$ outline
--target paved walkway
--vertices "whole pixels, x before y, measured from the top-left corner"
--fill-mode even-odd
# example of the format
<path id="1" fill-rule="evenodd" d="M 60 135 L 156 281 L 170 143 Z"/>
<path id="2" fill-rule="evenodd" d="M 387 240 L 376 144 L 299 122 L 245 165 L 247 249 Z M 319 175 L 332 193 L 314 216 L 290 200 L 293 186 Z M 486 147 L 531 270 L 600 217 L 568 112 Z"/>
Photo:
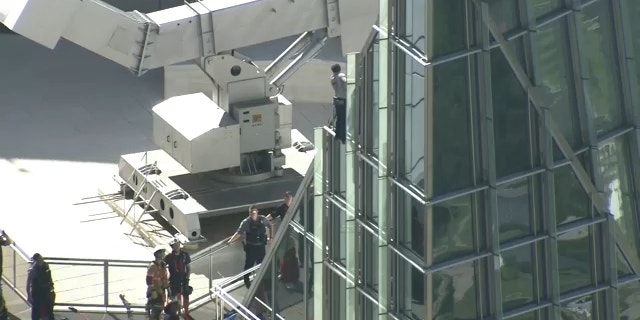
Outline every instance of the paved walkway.
<path id="1" fill-rule="evenodd" d="M 9 320 L 22 320 L 30 318 L 30 309 L 29 305 L 9 288 L 5 286 L 3 290 L 4 297 L 6 301 L 9 312 Z M 123 313 L 90 313 L 88 312 L 74 313 L 70 311 L 60 311 L 55 313 L 57 320 L 67 319 L 98 320 L 103 319 L 126 320 L 128 319 L 127 315 Z M 192 316 L 196 319 L 213 319 L 215 314 L 215 306 L 213 303 L 209 303 L 202 306 L 198 309 L 192 312 Z M 134 314 L 134 320 L 142 320 L 147 318 L 142 314 Z"/>

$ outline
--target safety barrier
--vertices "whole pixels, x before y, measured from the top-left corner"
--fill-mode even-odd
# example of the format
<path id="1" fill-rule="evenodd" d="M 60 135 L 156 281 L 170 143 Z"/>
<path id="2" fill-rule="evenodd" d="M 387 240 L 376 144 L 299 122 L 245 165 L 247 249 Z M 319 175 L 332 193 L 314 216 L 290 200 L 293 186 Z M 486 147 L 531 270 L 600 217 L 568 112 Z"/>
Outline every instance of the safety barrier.
<path id="1" fill-rule="evenodd" d="M 146 300 L 146 287 L 144 283 L 149 261 L 64 258 L 44 257 L 51 269 L 56 292 L 56 309 L 67 311 L 69 306 L 89 312 L 111 312 L 118 313 L 129 311 L 136 313 L 143 313 Z M 194 289 L 191 299 L 191 310 L 195 310 L 213 300 L 212 291 L 215 285 L 221 283 L 230 283 L 227 279 L 236 279 L 237 275 L 231 277 L 221 274 L 217 268 L 220 262 L 216 255 L 225 254 L 225 250 L 232 250 L 225 240 L 192 255 L 190 284 Z M 5 284 L 27 302 L 26 284 L 31 255 L 22 250 L 18 244 L 14 242 L 11 246 L 3 247 L 3 279 Z M 256 268 L 248 270 L 255 273 Z M 233 270 L 237 270 L 234 265 Z"/>

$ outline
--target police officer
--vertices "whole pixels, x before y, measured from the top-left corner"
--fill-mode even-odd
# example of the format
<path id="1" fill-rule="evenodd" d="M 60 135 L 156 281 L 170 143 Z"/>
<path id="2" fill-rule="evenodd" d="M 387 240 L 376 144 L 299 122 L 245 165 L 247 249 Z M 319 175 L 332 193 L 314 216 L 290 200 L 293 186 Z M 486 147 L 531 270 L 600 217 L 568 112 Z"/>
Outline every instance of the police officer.
<path id="1" fill-rule="evenodd" d="M 284 202 L 279 206 L 277 208 L 274 213 L 270 214 L 269 213 L 266 217 L 267 220 L 271 221 L 272 219 L 280 217 L 281 221 L 283 219 L 289 208 L 292 202 L 293 197 L 293 193 L 289 191 L 286 191 L 284 197 Z"/>
<path id="2" fill-rule="evenodd" d="M 190 268 L 191 259 L 189 254 L 182 250 L 182 244 L 176 237 L 169 243 L 173 250 L 170 254 L 166 256 L 164 260 L 167 265 L 169 272 L 169 280 L 170 294 L 173 296 L 179 295 L 182 299 L 182 307 L 184 311 L 183 316 L 187 319 L 193 319 L 189 314 L 189 296 L 192 292 L 192 288 L 189 286 Z"/>
<path id="3" fill-rule="evenodd" d="M 163 309 L 166 302 L 166 291 L 169 287 L 168 274 L 166 264 L 163 259 L 165 258 L 166 249 L 158 245 L 154 250 L 154 260 L 149 264 L 146 277 L 147 291 L 147 299 L 148 297 L 147 308 L 150 319 L 156 320 L 160 320 Z"/>
<path id="4" fill-rule="evenodd" d="M 0 320 L 8 320 L 8 312 L 2 291 L 2 284 L 1 280 L 3 272 L 2 266 L 3 264 L 3 259 L 2 246 L 8 246 L 12 244 L 12 241 L 4 231 L 0 229 Z"/>
<path id="5" fill-rule="evenodd" d="M 244 270 L 248 270 L 256 265 L 261 263 L 265 256 L 266 250 L 265 248 L 267 243 L 271 240 L 272 234 L 272 227 L 266 217 L 258 214 L 259 213 L 258 209 L 252 206 L 250 209 L 250 215 L 241 222 L 237 231 L 228 241 L 229 244 L 236 240 L 239 236 L 243 236 L 243 242 L 245 254 L 245 261 Z M 248 273 L 244 277 L 244 282 L 246 287 L 249 288 L 251 284 Z"/>
<path id="6" fill-rule="evenodd" d="M 28 272 L 27 285 L 27 294 L 28 300 L 31 304 L 32 316 L 32 320 L 39 320 L 41 319 L 54 320 L 53 307 L 55 303 L 55 295 L 54 286 L 49 265 L 45 262 L 43 257 L 38 252 L 32 256 L 32 265 Z"/>

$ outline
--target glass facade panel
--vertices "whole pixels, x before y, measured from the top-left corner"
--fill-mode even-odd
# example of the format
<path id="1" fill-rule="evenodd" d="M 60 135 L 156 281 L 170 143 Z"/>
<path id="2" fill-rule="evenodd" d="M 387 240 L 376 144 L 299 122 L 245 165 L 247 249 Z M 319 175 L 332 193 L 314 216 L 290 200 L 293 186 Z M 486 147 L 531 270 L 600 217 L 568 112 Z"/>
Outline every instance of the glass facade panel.
<path id="1" fill-rule="evenodd" d="M 619 249 L 620 248 L 616 248 L 617 271 L 618 278 L 633 274 L 633 271 L 625 257 Z"/>
<path id="2" fill-rule="evenodd" d="M 432 305 L 433 319 L 478 319 L 478 304 L 476 282 L 476 276 L 477 272 L 475 263 L 466 263 L 434 273 L 432 277 Z"/>
<path id="3" fill-rule="evenodd" d="M 568 37 L 566 19 L 560 19 L 560 20 L 538 30 L 535 35 L 536 54 L 539 83 L 551 97 L 551 103 L 549 106 L 553 119 L 559 124 L 564 136 L 574 149 L 582 144 L 580 134 L 580 130 L 578 114 L 572 90 L 573 86 L 571 64 L 569 60 L 568 47 L 569 41 Z"/>
<path id="4" fill-rule="evenodd" d="M 449 53 L 461 50 L 465 48 L 467 43 L 466 10 L 468 2 L 465 0 L 433 0 L 433 11 L 439 13 L 434 15 L 434 30 L 438 30 L 438 32 L 434 32 L 433 55 L 437 57 Z"/>
<path id="5" fill-rule="evenodd" d="M 534 0 L 532 4 L 535 12 L 535 16 L 538 18 L 547 14 L 562 7 L 564 5 L 563 4 L 562 0 Z"/>
<path id="6" fill-rule="evenodd" d="M 402 313 L 411 318 L 412 319 L 426 319 L 425 300 L 425 283 L 424 274 L 409 263 L 400 258 L 399 268 L 403 275 L 403 280 L 400 289 L 404 298 L 404 305 Z"/>
<path id="7" fill-rule="evenodd" d="M 554 170 L 554 183 L 555 199 L 556 223 L 560 225 L 584 218 L 590 217 L 591 211 L 591 207 L 588 196 L 575 175 L 570 165 L 566 165 Z"/>
<path id="8" fill-rule="evenodd" d="M 433 262 L 438 263 L 472 253 L 474 250 L 474 239 L 475 235 L 474 220 L 474 210 L 473 197 L 469 195 L 458 198 L 436 205 L 432 208 L 433 222 L 433 236 L 432 247 Z"/>
<path id="9" fill-rule="evenodd" d="M 640 15 L 640 2 L 633 0 L 622 0 L 625 9 L 624 12 L 626 15 L 626 23 L 629 29 L 629 38 L 631 42 L 630 44 L 633 49 L 634 55 L 634 61 L 635 67 L 632 71 L 636 78 L 635 83 L 636 85 L 634 89 L 638 92 L 640 92 L 640 21 L 638 18 Z M 640 112 L 640 106 L 636 106 L 636 110 Z"/>
<path id="10" fill-rule="evenodd" d="M 536 0 L 529 1 L 489 0 L 489 13 L 509 38 L 507 44 L 530 79 L 548 93 L 549 110 L 597 189 L 601 190 L 614 220 L 615 253 L 609 254 L 607 229 L 571 166 L 563 161 L 555 142 L 547 149 L 545 129 L 501 50 L 494 42 L 488 54 L 473 52 L 461 57 L 448 54 L 476 47 L 473 41 L 486 31 L 476 6 L 467 0 L 382 1 L 380 6 L 395 5 L 397 25 L 383 28 L 413 41 L 422 50 L 435 52 L 436 61 L 426 69 L 398 48 L 404 44 L 381 37 L 368 44 L 366 55 L 349 55 L 350 75 L 355 79 L 359 98 L 354 100 L 361 117 L 348 120 L 363 140 L 338 151 L 321 129 L 316 131 L 317 160 L 313 177 L 317 195 L 309 187 L 307 198 L 318 212 L 295 217 L 286 229 L 255 285 L 256 296 L 283 319 L 385 319 L 397 314 L 399 319 L 557 319 L 568 320 L 611 319 L 608 312 L 619 311 L 620 319 L 639 319 L 635 301 L 640 291 L 634 271 L 640 269 L 638 205 L 636 199 L 638 148 L 634 131 L 616 131 L 630 128 L 631 115 L 622 113 L 621 85 L 627 80 L 618 73 L 616 41 L 621 28 L 614 28 L 610 6 L 622 2 L 625 15 L 640 7 L 626 0 L 590 2 L 583 10 L 563 10 L 584 1 Z M 297 251 L 301 289 L 283 283 L 283 260 Z M 540 164 L 553 148 L 555 165 L 550 173 Z M 493 128 L 484 128 L 483 111 L 493 110 Z M 526 32 L 520 24 L 533 18 L 544 26 L 526 26 L 535 32 Z M 619 285 L 609 283 L 609 268 L 616 268 Z M 627 58 L 633 71 L 638 55 L 628 48 Z M 381 171 L 361 159 L 352 160 L 355 153 L 381 165 Z M 639 30 L 635 15 L 623 26 Z M 479 85 L 490 81 L 491 89 L 485 93 Z M 496 261 L 485 258 L 494 251 L 501 257 Z M 550 305 L 558 291 L 561 305 Z M 495 148 L 495 159 L 484 152 Z M 635 102 L 635 92 L 623 101 Z M 497 187 L 486 186 L 496 178 Z M 314 231 L 317 238 L 301 230 Z M 375 108 L 390 102 L 389 108 Z M 612 293 L 618 287 L 618 301 Z"/>
<path id="11" fill-rule="evenodd" d="M 621 320 L 640 320 L 640 304 L 637 302 L 640 301 L 640 282 L 635 281 L 620 287 L 619 287 L 618 291 L 619 315 Z"/>
<path id="12" fill-rule="evenodd" d="M 534 299 L 534 282 L 533 275 L 536 267 L 535 260 L 532 259 L 532 251 L 530 245 L 524 245 L 501 253 L 501 270 L 502 296 L 503 308 L 506 310 L 532 302 Z"/>
<path id="13" fill-rule="evenodd" d="M 405 74 L 404 79 L 405 92 L 402 105 L 404 110 L 402 124 L 399 130 L 404 131 L 404 138 L 402 142 L 404 146 L 404 171 L 406 178 L 419 188 L 424 188 L 425 153 L 424 148 L 425 130 L 424 126 L 425 118 L 425 100 L 424 95 L 425 83 L 424 78 L 425 74 L 425 70 L 423 66 L 409 57 L 404 59 Z"/>
<path id="14" fill-rule="evenodd" d="M 592 252 L 589 228 L 585 227 L 579 229 L 570 231 L 558 236 L 558 260 L 559 284 L 560 292 L 562 293 L 587 286 L 591 284 L 592 272 Z"/>
<path id="15" fill-rule="evenodd" d="M 408 194 L 401 192 L 399 200 L 403 208 L 402 214 L 398 215 L 400 224 L 403 228 L 399 234 L 401 243 L 405 246 L 421 256 L 423 256 L 425 251 L 425 210 L 425 206 Z"/>
<path id="16" fill-rule="evenodd" d="M 360 265 L 362 272 L 361 280 L 364 286 L 373 291 L 378 292 L 378 281 L 379 277 L 378 270 L 379 269 L 378 238 L 367 231 L 360 227 L 360 234 L 362 234 L 362 254 L 363 256 Z"/>
<path id="17" fill-rule="evenodd" d="M 491 54 L 492 96 L 494 112 L 494 127 L 496 162 L 496 171 L 498 177 L 504 176 L 530 168 L 530 134 L 528 101 L 527 96 L 503 54 L 499 49 L 492 49 Z M 521 53 L 519 42 L 511 45 L 517 52 Z"/>
<path id="18" fill-rule="evenodd" d="M 434 121 L 433 162 L 434 169 L 433 174 L 433 184 L 434 194 L 441 194 L 462 188 L 471 184 L 473 180 L 472 162 L 473 158 L 471 140 L 471 125 L 470 120 L 468 66 L 467 59 L 459 59 L 451 62 L 435 66 L 433 70 L 434 87 L 433 108 L 433 117 L 439 121 Z"/>
<path id="19" fill-rule="evenodd" d="M 497 191 L 498 203 L 498 216 L 500 237 L 500 241 L 503 242 L 522 237 L 530 234 L 532 230 L 531 221 L 531 212 L 529 179 L 524 179 L 498 187 Z"/>
<path id="20" fill-rule="evenodd" d="M 504 33 L 509 30 L 516 28 L 520 25 L 520 13 L 519 8 L 518 1 L 508 0 L 488 0 L 490 14 L 492 19 L 497 23 L 499 31 Z"/>
<path id="21" fill-rule="evenodd" d="M 399 21 L 404 21 L 401 32 L 404 37 L 415 45 L 419 49 L 423 52 L 425 52 L 426 44 L 425 32 L 426 28 L 426 0 L 406 0 L 401 2 L 404 4 L 404 10 L 400 14 L 403 19 Z"/>
<path id="22" fill-rule="evenodd" d="M 594 305 L 598 302 L 592 295 L 588 295 L 569 301 L 561 303 L 561 315 L 562 319 L 583 319 L 587 320 L 598 319 L 597 315 L 594 315 Z"/>
<path id="23" fill-rule="evenodd" d="M 616 58 L 613 48 L 614 39 L 612 35 L 611 6 L 610 1 L 597 1 L 577 13 L 579 24 L 581 47 L 585 49 L 580 51 L 583 57 L 583 81 L 585 85 L 585 96 L 586 102 L 593 110 L 591 115 L 595 129 L 599 136 L 620 126 L 623 121 L 623 112 L 619 89 L 619 79 L 615 76 L 619 73 L 616 63 Z"/>
<path id="24" fill-rule="evenodd" d="M 626 135 L 615 139 L 601 147 L 599 151 L 600 159 L 600 170 L 603 185 L 602 188 L 605 192 L 605 199 L 609 211 L 613 216 L 618 226 L 619 237 L 623 237 L 629 241 L 633 246 L 627 254 L 634 254 L 638 257 L 638 243 L 640 236 L 638 233 L 638 213 L 635 209 L 634 192 L 630 178 L 632 173 L 630 169 L 629 149 Z"/>
<path id="25" fill-rule="evenodd" d="M 378 202 L 379 198 L 378 187 L 378 170 L 370 166 L 363 161 L 361 167 L 364 171 L 364 187 L 366 191 L 364 195 L 364 202 L 363 207 L 364 213 L 368 220 L 370 220 L 374 222 L 378 222 Z"/>

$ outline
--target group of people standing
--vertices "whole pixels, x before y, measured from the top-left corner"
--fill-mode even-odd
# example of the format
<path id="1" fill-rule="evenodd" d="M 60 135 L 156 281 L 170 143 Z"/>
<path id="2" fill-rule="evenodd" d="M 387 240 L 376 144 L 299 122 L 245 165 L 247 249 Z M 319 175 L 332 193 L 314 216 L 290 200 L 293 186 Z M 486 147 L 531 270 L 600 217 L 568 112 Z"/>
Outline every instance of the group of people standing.
<path id="1" fill-rule="evenodd" d="M 193 290 L 189 284 L 191 257 L 187 252 L 182 250 L 182 243 L 177 239 L 173 239 L 170 244 L 172 250 L 170 254 L 166 255 L 166 249 L 161 246 L 154 248 L 154 259 L 150 264 L 147 270 L 146 280 L 147 288 L 147 311 L 151 319 L 156 320 L 163 318 L 163 313 L 170 319 L 178 319 L 179 315 L 186 319 L 193 319 L 189 314 L 189 297 Z"/>

